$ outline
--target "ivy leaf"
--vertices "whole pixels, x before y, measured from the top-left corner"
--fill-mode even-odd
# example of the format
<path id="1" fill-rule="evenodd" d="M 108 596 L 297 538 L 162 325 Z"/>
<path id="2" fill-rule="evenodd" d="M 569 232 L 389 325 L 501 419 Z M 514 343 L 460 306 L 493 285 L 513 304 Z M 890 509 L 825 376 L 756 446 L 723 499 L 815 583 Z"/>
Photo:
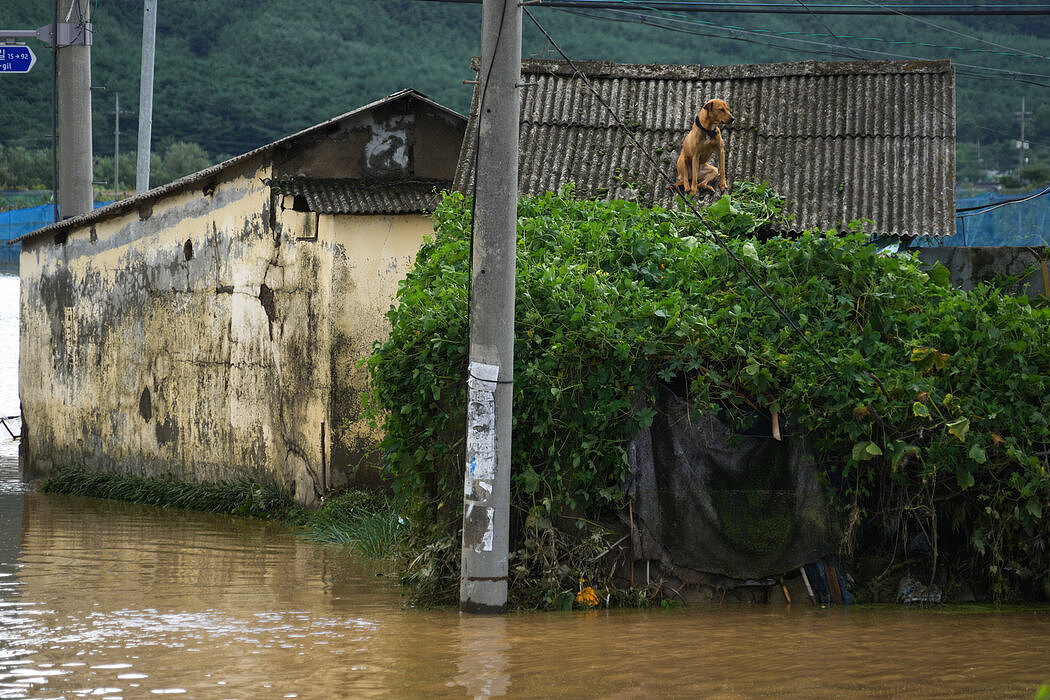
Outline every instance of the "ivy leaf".
<path id="1" fill-rule="evenodd" d="M 1041 518 L 1042 511 L 1040 503 L 1034 499 L 1030 499 L 1026 504 L 1026 509 L 1033 517 L 1037 518 Z"/>
<path id="2" fill-rule="evenodd" d="M 979 464 L 982 464 L 986 463 L 987 459 L 985 450 L 975 443 L 969 451 L 969 457 Z"/>
<path id="3" fill-rule="evenodd" d="M 939 262 L 935 262 L 934 266 L 927 272 L 935 285 L 944 289 L 948 289 L 950 285 L 950 270 Z"/>
<path id="4" fill-rule="evenodd" d="M 530 467 L 521 472 L 516 479 L 526 493 L 536 493 L 541 482 L 541 476 Z"/>
<path id="5" fill-rule="evenodd" d="M 913 445 L 910 445 L 897 439 L 889 448 L 889 453 L 891 464 L 891 469 L 896 472 L 904 459 L 907 455 L 916 456 L 920 454 L 919 448 Z"/>
<path id="6" fill-rule="evenodd" d="M 859 462 L 868 460 L 883 454 L 882 450 L 876 443 L 869 441 L 860 441 L 855 444 L 852 451 L 852 455 L 854 460 Z"/>
<path id="7" fill-rule="evenodd" d="M 656 414 L 656 410 L 650 407 L 647 407 L 637 412 L 636 417 L 641 427 L 650 427 Z"/>
<path id="8" fill-rule="evenodd" d="M 742 246 L 742 252 L 745 257 L 757 264 L 761 264 L 761 261 L 753 243 L 749 241 Z"/>
<path id="9" fill-rule="evenodd" d="M 948 429 L 948 432 L 958 438 L 958 439 L 964 443 L 970 427 L 969 419 L 964 416 L 955 420 L 950 421 L 945 424 Z"/>
<path id="10" fill-rule="evenodd" d="M 928 372 L 934 369 L 943 369 L 946 365 L 949 355 L 941 352 L 932 347 L 918 347 L 912 349 L 910 356 L 910 361 L 918 365 L 919 372 Z"/>
<path id="11" fill-rule="evenodd" d="M 733 213 L 733 209 L 729 195 L 722 195 L 719 200 L 706 209 L 710 215 L 717 220 L 720 220 Z"/>
<path id="12" fill-rule="evenodd" d="M 924 404 L 917 401 L 912 404 L 912 412 L 914 416 L 919 417 L 930 418 L 930 413 L 928 407 Z"/>

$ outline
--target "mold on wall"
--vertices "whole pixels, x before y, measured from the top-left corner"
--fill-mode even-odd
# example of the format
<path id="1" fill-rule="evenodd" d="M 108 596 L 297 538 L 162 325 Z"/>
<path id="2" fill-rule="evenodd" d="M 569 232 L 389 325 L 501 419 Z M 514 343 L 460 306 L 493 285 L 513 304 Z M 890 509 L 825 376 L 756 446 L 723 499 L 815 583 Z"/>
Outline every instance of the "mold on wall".
<path id="1" fill-rule="evenodd" d="M 362 398 L 368 386 L 368 372 L 360 363 L 369 356 L 375 343 L 385 340 L 390 330 L 386 314 L 396 297 L 397 286 L 411 268 L 424 236 L 433 232 L 433 221 L 421 215 L 402 216 L 322 216 L 320 224 L 322 238 L 333 242 L 335 267 L 332 278 L 332 439 L 331 466 L 336 485 L 375 486 L 380 482 L 381 456 L 377 447 L 381 434 L 363 415 Z"/>
<path id="2" fill-rule="evenodd" d="M 36 479 L 65 464 L 200 482 L 240 479 L 275 481 L 306 505 L 316 504 L 324 494 L 348 486 L 380 485 L 379 433 L 362 417 L 362 400 L 369 383 L 361 362 L 389 332 L 386 313 L 432 222 L 424 215 L 345 215 L 312 211 L 305 199 L 280 193 L 266 184 L 287 175 L 325 178 L 452 177 L 466 120 L 407 91 L 158 189 L 86 215 L 85 223 L 56 224 L 59 234 L 26 237 L 21 246 L 20 392 L 24 416 L 21 460 L 25 479 Z"/>
<path id="3" fill-rule="evenodd" d="M 152 203 L 150 216 L 144 220 L 137 212 L 97 222 L 89 232 L 74 229 L 60 245 L 45 237 L 23 245 L 21 275 L 27 292 L 22 298 L 20 391 L 27 420 L 37 427 L 27 441 L 22 461 L 27 479 L 43 476 L 56 465 L 78 463 L 96 468 L 201 481 L 241 478 L 274 480 L 293 487 L 298 500 L 309 505 L 322 494 L 323 470 L 317 427 L 327 419 L 330 374 L 327 365 L 327 284 L 318 284 L 326 252 L 301 246 L 269 228 L 268 189 L 260 183 L 268 168 L 218 184 L 206 202 L 195 190 Z"/>

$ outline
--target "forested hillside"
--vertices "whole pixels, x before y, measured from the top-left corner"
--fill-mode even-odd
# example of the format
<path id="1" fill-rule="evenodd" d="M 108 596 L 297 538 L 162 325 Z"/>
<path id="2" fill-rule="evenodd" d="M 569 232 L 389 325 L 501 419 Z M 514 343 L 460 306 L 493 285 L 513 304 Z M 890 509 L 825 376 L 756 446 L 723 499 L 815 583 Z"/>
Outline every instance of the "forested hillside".
<path id="1" fill-rule="evenodd" d="M 410 86 L 457 111 L 467 111 L 471 95 L 469 58 L 479 53 L 481 5 L 410 0 L 346 0 L 337 4 L 322 0 L 163 0 L 159 3 L 153 136 L 154 150 L 163 155 L 175 142 L 186 153 L 186 142 L 200 146 L 202 158 L 211 162 L 243 152 Z M 1017 176 L 1021 99 L 1025 98 L 1030 179 L 1050 181 L 1050 111 L 1050 19 L 1046 17 L 924 17 L 797 14 L 663 14 L 631 9 L 571 11 L 531 5 L 530 10 L 572 58 L 633 62 L 725 64 L 811 59 L 951 58 L 957 68 L 959 161 L 960 180 L 986 180 L 988 170 Z M 95 151 L 101 172 L 111 172 L 114 143 L 114 107 L 118 92 L 121 106 L 120 145 L 129 158 L 136 139 L 142 0 L 95 0 L 92 9 L 95 32 L 92 53 Z M 0 165 L 14 163 L 21 152 L 50 147 L 51 54 L 40 42 L 32 41 L 39 62 L 30 74 L 0 76 Z M 50 0 L 4 0 L 0 5 L 0 29 L 33 29 L 51 22 Z M 526 17 L 522 52 L 527 56 L 554 56 L 553 48 Z M 893 110 L 909 121 L 921 105 L 872 105 L 873 109 Z M 29 185 L 0 172 L 0 188 Z M 133 167 L 121 161 L 122 179 L 133 181 Z"/>

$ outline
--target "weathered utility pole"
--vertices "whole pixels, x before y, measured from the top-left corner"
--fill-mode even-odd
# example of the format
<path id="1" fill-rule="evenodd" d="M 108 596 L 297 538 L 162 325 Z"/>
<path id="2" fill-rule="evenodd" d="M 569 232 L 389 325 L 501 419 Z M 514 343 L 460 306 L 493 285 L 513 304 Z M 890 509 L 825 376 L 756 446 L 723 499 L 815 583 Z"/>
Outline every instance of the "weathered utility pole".
<path id="1" fill-rule="evenodd" d="M 115 93 L 114 126 L 114 194 L 115 201 L 121 199 L 119 192 L 120 188 L 119 179 L 119 159 L 120 155 L 119 146 L 120 124 L 120 116 L 119 93 Z"/>
<path id="2" fill-rule="evenodd" d="M 479 81 L 478 130 L 473 254 L 471 270 L 471 286 L 466 458 L 460 594 L 460 610 L 473 613 L 502 613 L 507 602 L 511 457 L 518 156 L 522 10 L 517 0 L 483 0 L 483 19 Z"/>
<path id="3" fill-rule="evenodd" d="M 63 0 L 59 5 L 61 22 L 57 24 L 56 54 L 58 71 L 59 197 L 59 218 L 66 219 L 91 211 L 93 207 L 93 170 L 91 92 L 91 62 L 92 26 L 90 22 L 92 0 Z M 63 37 L 63 28 L 68 34 Z"/>
<path id="4" fill-rule="evenodd" d="M 1021 109 L 1019 113 L 1020 121 L 1020 140 L 1016 143 L 1019 150 L 1019 158 L 1018 181 L 1020 183 L 1022 179 L 1022 173 L 1026 158 L 1026 152 L 1029 146 L 1025 139 L 1025 120 L 1026 116 L 1031 116 L 1032 112 L 1025 112 L 1025 98 L 1022 96 Z"/>
<path id="5" fill-rule="evenodd" d="M 0 39 L 5 41 L 33 38 L 43 41 L 52 48 L 54 59 L 52 81 L 52 130 L 57 133 L 57 145 L 52 147 L 53 176 L 55 189 L 55 220 L 62 220 L 90 211 L 93 207 L 93 174 L 91 92 L 91 46 L 93 42 L 93 27 L 90 21 L 91 0 L 53 0 L 51 24 L 32 30 L 0 30 Z M 4 43 L 0 73 L 25 73 L 32 69 L 37 58 L 26 46 L 14 46 Z"/>
<path id="6" fill-rule="evenodd" d="M 141 65 L 140 72 L 140 91 L 136 178 L 136 194 L 149 190 L 152 117 L 153 90 L 156 26 L 156 0 L 144 0 Z"/>

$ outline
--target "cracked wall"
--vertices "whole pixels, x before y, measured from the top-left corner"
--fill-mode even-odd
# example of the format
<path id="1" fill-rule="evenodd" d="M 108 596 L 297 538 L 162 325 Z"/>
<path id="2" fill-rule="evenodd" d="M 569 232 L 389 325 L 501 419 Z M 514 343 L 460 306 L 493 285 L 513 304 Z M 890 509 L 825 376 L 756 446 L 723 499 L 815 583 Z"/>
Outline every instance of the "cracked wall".
<path id="1" fill-rule="evenodd" d="M 46 475 L 55 467 L 73 462 L 94 468 L 204 482 L 234 479 L 272 480 L 286 485 L 301 503 L 314 503 L 327 484 L 324 435 L 330 405 L 330 251 L 283 234 L 280 217 L 271 217 L 269 190 L 260 181 L 270 173 L 267 165 L 228 178 L 206 193 L 195 189 L 173 194 L 133 213 L 100 220 L 88 229 L 73 230 L 59 243 L 47 237 L 25 242 L 21 257 L 20 392 L 28 438 L 23 445 L 23 473 L 28 480 Z"/>

